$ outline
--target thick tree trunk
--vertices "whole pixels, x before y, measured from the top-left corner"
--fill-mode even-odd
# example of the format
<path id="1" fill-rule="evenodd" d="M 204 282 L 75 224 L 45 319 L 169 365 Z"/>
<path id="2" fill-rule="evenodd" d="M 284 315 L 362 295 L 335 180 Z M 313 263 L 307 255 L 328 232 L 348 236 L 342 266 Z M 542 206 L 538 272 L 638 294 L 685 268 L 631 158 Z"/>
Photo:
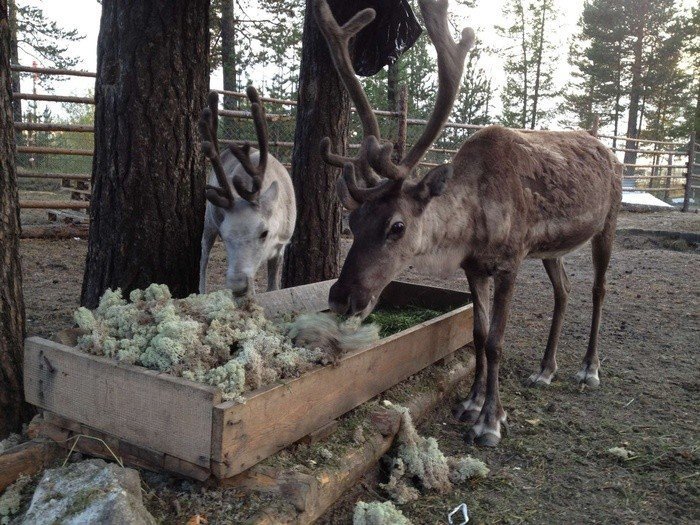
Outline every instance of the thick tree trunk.
<path id="1" fill-rule="evenodd" d="M 208 84 L 208 38 L 209 0 L 104 0 L 99 38 L 96 87 L 95 154 L 93 159 L 90 234 L 81 302 L 88 307 L 95 307 L 101 294 L 108 288 L 121 288 L 125 292 L 154 283 L 167 283 L 175 296 L 184 296 L 198 290 L 198 268 L 204 208 L 204 164 L 199 152 L 198 114 L 204 105 Z"/>
<path id="2" fill-rule="evenodd" d="M 339 254 L 341 227 L 341 209 L 336 195 L 335 184 L 339 174 L 337 168 L 330 167 L 322 161 L 319 151 L 319 143 L 324 136 L 330 137 L 333 150 L 342 153 L 345 149 L 349 112 L 348 97 L 332 63 L 326 43 L 317 26 L 312 9 L 313 0 L 307 0 L 303 34 L 297 114 L 292 161 L 292 175 L 297 201 L 297 226 L 286 256 L 283 271 L 283 282 L 286 287 L 295 286 L 337 277 L 339 267 Z M 341 23 L 357 9 L 351 4 L 337 0 L 330 5 Z"/>
<path id="3" fill-rule="evenodd" d="M 626 149 L 637 149 L 637 139 L 639 130 L 638 126 L 639 108 L 640 102 L 642 95 L 642 70 L 643 48 L 645 33 L 645 20 L 648 9 L 648 0 L 643 0 L 638 7 L 639 11 L 636 32 L 636 38 L 634 44 L 634 61 L 632 67 L 632 82 L 630 94 L 630 99 L 628 115 Z M 632 165 L 636 163 L 637 153 L 633 151 L 626 151 L 624 158 L 624 163 Z M 626 175 L 630 176 L 634 175 L 634 166 L 628 166 L 626 169 Z"/>
<path id="4" fill-rule="evenodd" d="M 237 63 L 235 41 L 235 33 L 234 0 L 224 0 L 222 3 L 221 30 L 221 44 L 223 79 L 223 90 L 235 91 L 238 89 L 237 68 Z M 224 96 L 224 109 L 236 109 L 237 102 L 235 97 L 228 96 Z"/>
<path id="5" fill-rule="evenodd" d="M 15 138 L 12 117 L 12 98 L 11 80 L 9 74 L 9 24 L 7 0 L 0 0 L 0 268 L 0 439 L 4 439 L 8 433 L 20 431 L 23 422 L 27 421 L 32 413 L 31 407 L 24 402 L 22 372 L 24 325 L 25 318 L 22 288 L 22 279 L 19 252 L 20 227 L 17 182 L 15 168 Z"/>
<path id="6" fill-rule="evenodd" d="M 9 0 L 9 19 L 10 41 L 9 55 L 11 64 L 18 64 L 19 60 L 18 51 L 17 28 L 17 9 L 15 0 Z M 12 108 L 15 122 L 22 122 L 22 108 L 20 99 L 12 99 Z M 11 76 L 12 82 L 12 92 L 17 93 L 21 92 L 20 73 L 14 71 Z M 18 135 L 17 139 L 21 139 Z"/>

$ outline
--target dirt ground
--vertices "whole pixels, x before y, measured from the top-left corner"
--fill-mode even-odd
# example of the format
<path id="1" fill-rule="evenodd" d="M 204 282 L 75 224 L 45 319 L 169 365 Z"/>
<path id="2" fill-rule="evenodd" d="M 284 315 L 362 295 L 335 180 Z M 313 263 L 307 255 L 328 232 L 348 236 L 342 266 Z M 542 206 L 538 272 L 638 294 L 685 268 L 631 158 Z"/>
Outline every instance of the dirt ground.
<path id="1" fill-rule="evenodd" d="M 528 260 L 521 270 L 506 337 L 501 375 L 501 397 L 509 418 L 509 433 L 495 450 L 470 447 L 464 443 L 465 426 L 453 420 L 447 405 L 433 415 L 420 429 L 424 435 L 435 437 L 446 454 L 469 453 L 485 461 L 492 470 L 488 478 L 445 495 L 428 495 L 399 508 L 416 524 L 446 523 L 446 513 L 464 501 L 469 507 L 473 523 L 700 523 L 700 432 L 698 414 L 700 383 L 700 270 L 697 244 L 683 240 L 624 234 L 618 236 L 608 275 L 608 287 L 600 339 L 601 387 L 580 391 L 571 378 L 578 369 L 586 347 L 591 313 L 592 268 L 588 246 L 565 258 L 572 289 L 559 350 L 559 378 L 547 389 L 524 388 L 523 382 L 537 367 L 546 341 L 553 304 L 551 287 L 540 261 Z M 71 325 L 71 313 L 78 305 L 87 241 L 73 239 L 62 241 L 22 240 L 22 251 L 28 334 L 45 336 Z M 622 214 L 619 228 L 700 233 L 700 215 L 674 213 Z M 374 501 L 384 496 L 370 477 L 328 512 L 321 522 L 328 524 L 351 523 L 352 507 L 357 500 Z M 466 278 L 458 275 L 445 281 L 408 271 L 403 279 L 466 289 Z M 223 285 L 224 252 L 222 246 L 216 246 L 210 267 L 210 287 Z M 612 447 L 625 447 L 635 455 L 625 462 L 605 452 Z"/>

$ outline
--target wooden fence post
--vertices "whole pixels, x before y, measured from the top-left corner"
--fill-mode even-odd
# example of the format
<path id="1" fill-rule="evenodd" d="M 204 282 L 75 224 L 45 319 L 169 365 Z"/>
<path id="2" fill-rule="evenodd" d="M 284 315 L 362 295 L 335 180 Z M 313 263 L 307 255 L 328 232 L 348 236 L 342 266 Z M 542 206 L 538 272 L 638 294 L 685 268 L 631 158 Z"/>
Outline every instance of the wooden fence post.
<path id="1" fill-rule="evenodd" d="M 401 160 L 405 154 L 406 149 L 407 133 L 408 107 L 408 101 L 407 86 L 405 83 L 401 85 L 396 111 L 399 112 L 397 126 L 397 138 L 394 151 L 397 162 Z"/>
<path id="2" fill-rule="evenodd" d="M 685 188 L 683 206 L 681 210 L 685 212 L 689 210 L 690 198 L 692 187 L 693 168 L 694 168 L 696 148 L 696 135 L 694 131 L 690 135 L 690 141 L 688 149 L 688 163 L 687 167 Z"/>
<path id="3" fill-rule="evenodd" d="M 665 184 L 666 188 L 671 188 L 671 179 L 672 171 L 671 166 L 673 163 L 673 154 L 669 154 L 667 164 L 668 166 L 666 171 L 667 175 L 665 180 Z M 670 193 L 668 189 L 664 193 L 664 201 L 668 201 L 670 197 Z"/>

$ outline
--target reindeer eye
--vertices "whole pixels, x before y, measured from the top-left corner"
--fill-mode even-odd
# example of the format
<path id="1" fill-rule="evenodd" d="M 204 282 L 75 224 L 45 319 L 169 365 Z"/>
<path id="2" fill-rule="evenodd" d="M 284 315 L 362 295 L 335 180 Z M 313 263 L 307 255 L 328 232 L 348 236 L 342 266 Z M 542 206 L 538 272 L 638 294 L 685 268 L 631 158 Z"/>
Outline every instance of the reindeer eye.
<path id="1" fill-rule="evenodd" d="M 387 236 L 388 238 L 397 239 L 402 237 L 405 231 L 405 226 L 403 222 L 399 221 L 393 223 L 390 228 Z"/>
<path id="2" fill-rule="evenodd" d="M 264 230 L 260 235 L 260 239 L 263 240 L 265 240 L 267 238 L 268 234 L 268 230 Z"/>

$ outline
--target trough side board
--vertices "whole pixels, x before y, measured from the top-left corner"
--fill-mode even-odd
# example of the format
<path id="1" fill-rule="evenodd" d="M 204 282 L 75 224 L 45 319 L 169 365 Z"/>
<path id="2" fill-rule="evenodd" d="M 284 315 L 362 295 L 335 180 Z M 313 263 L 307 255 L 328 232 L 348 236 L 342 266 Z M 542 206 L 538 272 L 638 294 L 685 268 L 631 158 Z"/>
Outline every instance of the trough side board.
<path id="1" fill-rule="evenodd" d="M 344 355 L 338 365 L 316 369 L 284 384 L 273 385 L 248 394 L 242 404 L 234 401 L 222 403 L 214 408 L 212 463 L 212 473 L 220 479 L 230 477 L 243 471 L 428 366 L 452 353 L 472 340 L 473 309 L 470 304 L 382 340 L 378 345 Z"/>
<path id="2" fill-rule="evenodd" d="M 218 389 L 142 368 L 119 363 L 111 359 L 90 355 L 61 344 L 37 337 L 31 337 L 26 339 L 24 362 L 24 388 L 27 401 L 66 419 L 77 422 L 140 446 L 146 447 L 206 468 L 210 465 L 212 415 L 212 407 L 221 403 L 221 394 Z"/>

